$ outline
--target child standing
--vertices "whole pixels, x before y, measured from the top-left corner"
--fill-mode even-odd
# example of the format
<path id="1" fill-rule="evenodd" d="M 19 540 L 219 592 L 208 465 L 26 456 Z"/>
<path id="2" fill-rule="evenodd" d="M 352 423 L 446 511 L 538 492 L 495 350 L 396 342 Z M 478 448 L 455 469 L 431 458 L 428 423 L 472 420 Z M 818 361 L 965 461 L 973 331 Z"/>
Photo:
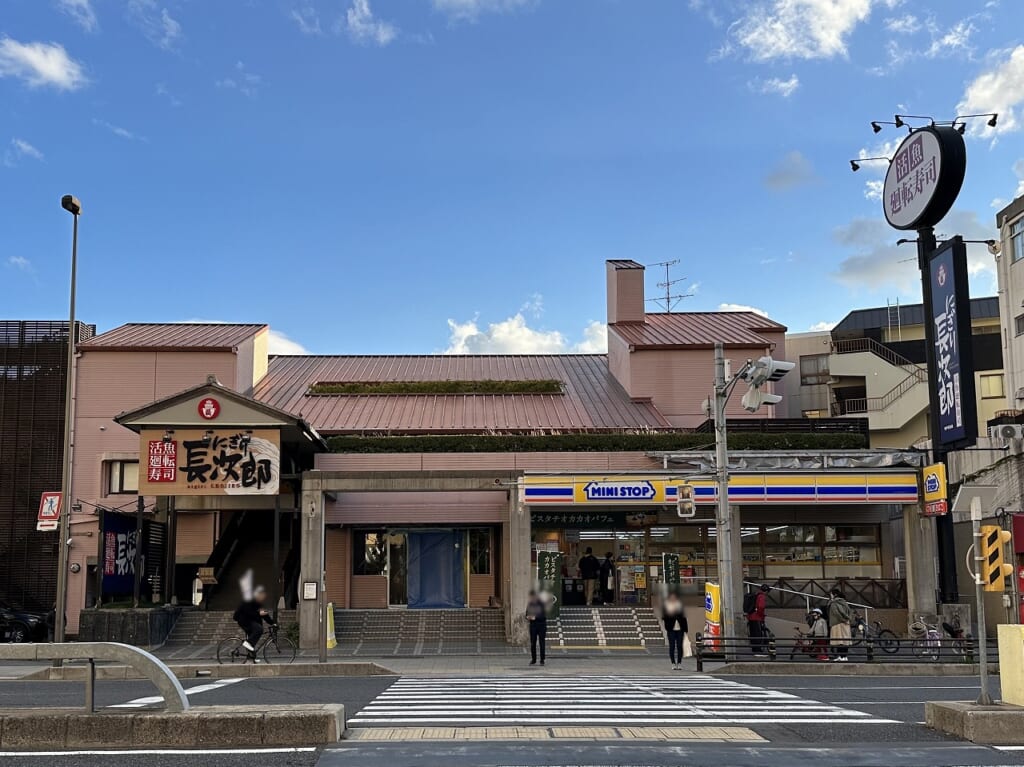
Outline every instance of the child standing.
<path id="1" fill-rule="evenodd" d="M 828 638 L 829 630 L 821 609 L 815 608 L 810 612 L 811 628 L 810 633 L 816 653 L 816 659 L 820 661 L 829 661 L 828 650 Z"/>

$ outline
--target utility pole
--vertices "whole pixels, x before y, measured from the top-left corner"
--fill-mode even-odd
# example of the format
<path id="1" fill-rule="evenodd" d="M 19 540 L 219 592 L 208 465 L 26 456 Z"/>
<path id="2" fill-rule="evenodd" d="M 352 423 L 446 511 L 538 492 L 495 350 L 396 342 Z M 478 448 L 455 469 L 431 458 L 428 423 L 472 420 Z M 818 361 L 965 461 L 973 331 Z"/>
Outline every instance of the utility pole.
<path id="1" fill-rule="evenodd" d="M 979 672 L 980 692 L 976 704 L 983 706 L 992 706 L 993 701 L 989 692 L 988 676 L 987 628 L 986 623 L 984 589 L 985 581 L 983 575 L 986 569 L 986 548 L 981 528 L 981 523 L 983 514 L 981 497 L 976 496 L 971 498 L 970 509 L 974 546 L 975 573 L 974 574 L 978 627 Z"/>
<path id="2" fill-rule="evenodd" d="M 721 592 L 721 616 L 723 636 L 738 636 L 739 627 L 736 620 L 735 607 L 736 584 L 733 579 L 733 543 L 728 492 L 729 482 L 726 407 L 730 391 L 726 379 L 724 345 L 716 342 L 714 353 L 714 417 L 716 460 L 717 501 L 716 514 L 716 544 L 718 559 L 718 574 Z"/>

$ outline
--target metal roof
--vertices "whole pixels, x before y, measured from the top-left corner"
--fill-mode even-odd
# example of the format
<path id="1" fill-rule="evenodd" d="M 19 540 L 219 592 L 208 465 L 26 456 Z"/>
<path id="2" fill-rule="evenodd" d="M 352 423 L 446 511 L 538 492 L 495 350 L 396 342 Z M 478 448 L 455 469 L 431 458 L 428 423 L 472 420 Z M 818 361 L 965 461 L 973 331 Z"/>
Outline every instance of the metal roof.
<path id="1" fill-rule="evenodd" d="M 80 344 L 82 350 L 151 351 L 185 350 L 194 351 L 232 351 L 239 345 L 269 326 L 262 324 L 205 323 L 129 323 L 102 334 Z"/>
<path id="2" fill-rule="evenodd" d="M 398 432 L 416 433 L 443 432 L 613 431 L 672 428 L 670 424 L 650 402 L 631 400 L 609 371 L 605 355 L 427 355 L 419 356 L 272 356 L 268 372 L 255 388 L 254 397 L 274 407 L 300 416 L 323 433 Z M 486 380 L 538 380 L 553 379 L 563 382 L 564 394 L 434 395 L 309 395 L 309 387 L 316 382 Z"/>
<path id="3" fill-rule="evenodd" d="M 638 269 L 642 270 L 646 268 L 641 264 L 631 259 L 609 259 L 607 263 L 617 269 Z"/>
<path id="4" fill-rule="evenodd" d="M 676 313 L 647 313 L 643 323 L 616 323 L 610 326 L 622 339 L 635 348 L 713 348 L 714 344 L 720 342 L 730 346 L 763 347 L 770 343 L 760 332 L 786 332 L 786 327 L 761 315 L 751 312 L 680 312 Z"/>
<path id="5" fill-rule="evenodd" d="M 846 317 L 833 328 L 833 336 L 851 331 L 888 328 L 890 324 L 889 307 L 882 306 L 851 311 Z M 970 302 L 972 319 L 998 319 L 1000 315 L 997 296 L 972 298 Z M 899 324 L 903 326 L 924 325 L 925 317 L 922 303 L 899 305 Z M 894 316 L 892 324 L 896 324 Z"/>

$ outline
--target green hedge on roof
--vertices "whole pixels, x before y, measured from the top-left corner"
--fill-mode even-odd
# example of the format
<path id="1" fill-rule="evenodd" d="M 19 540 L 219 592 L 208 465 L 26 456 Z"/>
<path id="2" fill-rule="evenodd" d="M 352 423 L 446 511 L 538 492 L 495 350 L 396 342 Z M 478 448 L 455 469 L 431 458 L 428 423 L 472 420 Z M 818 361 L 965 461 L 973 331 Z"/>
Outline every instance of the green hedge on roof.
<path id="1" fill-rule="evenodd" d="M 359 436 L 341 435 L 327 438 L 331 451 L 337 453 L 455 453 L 514 452 L 597 452 L 630 451 L 635 452 L 701 449 L 713 449 L 714 434 L 685 432 L 667 433 L 619 434 L 501 435 L 472 435 Z M 792 433 L 772 434 L 739 432 L 729 436 L 729 450 L 792 450 L 861 449 L 869 446 L 863 434 L 807 433 Z"/>

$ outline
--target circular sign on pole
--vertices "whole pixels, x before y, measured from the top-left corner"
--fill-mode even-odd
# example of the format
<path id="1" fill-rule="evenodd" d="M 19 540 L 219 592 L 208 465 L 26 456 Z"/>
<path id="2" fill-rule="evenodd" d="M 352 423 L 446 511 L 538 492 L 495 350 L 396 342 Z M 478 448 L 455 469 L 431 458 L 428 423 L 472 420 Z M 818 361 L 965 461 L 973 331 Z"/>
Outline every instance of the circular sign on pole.
<path id="1" fill-rule="evenodd" d="M 901 231 L 936 226 L 952 208 L 963 184 L 966 168 L 966 150 L 963 137 L 951 126 L 931 126 L 914 130 L 899 146 L 891 162 L 885 179 L 882 200 L 885 217 L 891 226 Z"/>
<path id="2" fill-rule="evenodd" d="M 201 400 L 198 405 L 198 412 L 201 418 L 208 420 L 213 420 L 217 418 L 221 410 L 220 403 L 215 398 L 207 397 Z"/>

